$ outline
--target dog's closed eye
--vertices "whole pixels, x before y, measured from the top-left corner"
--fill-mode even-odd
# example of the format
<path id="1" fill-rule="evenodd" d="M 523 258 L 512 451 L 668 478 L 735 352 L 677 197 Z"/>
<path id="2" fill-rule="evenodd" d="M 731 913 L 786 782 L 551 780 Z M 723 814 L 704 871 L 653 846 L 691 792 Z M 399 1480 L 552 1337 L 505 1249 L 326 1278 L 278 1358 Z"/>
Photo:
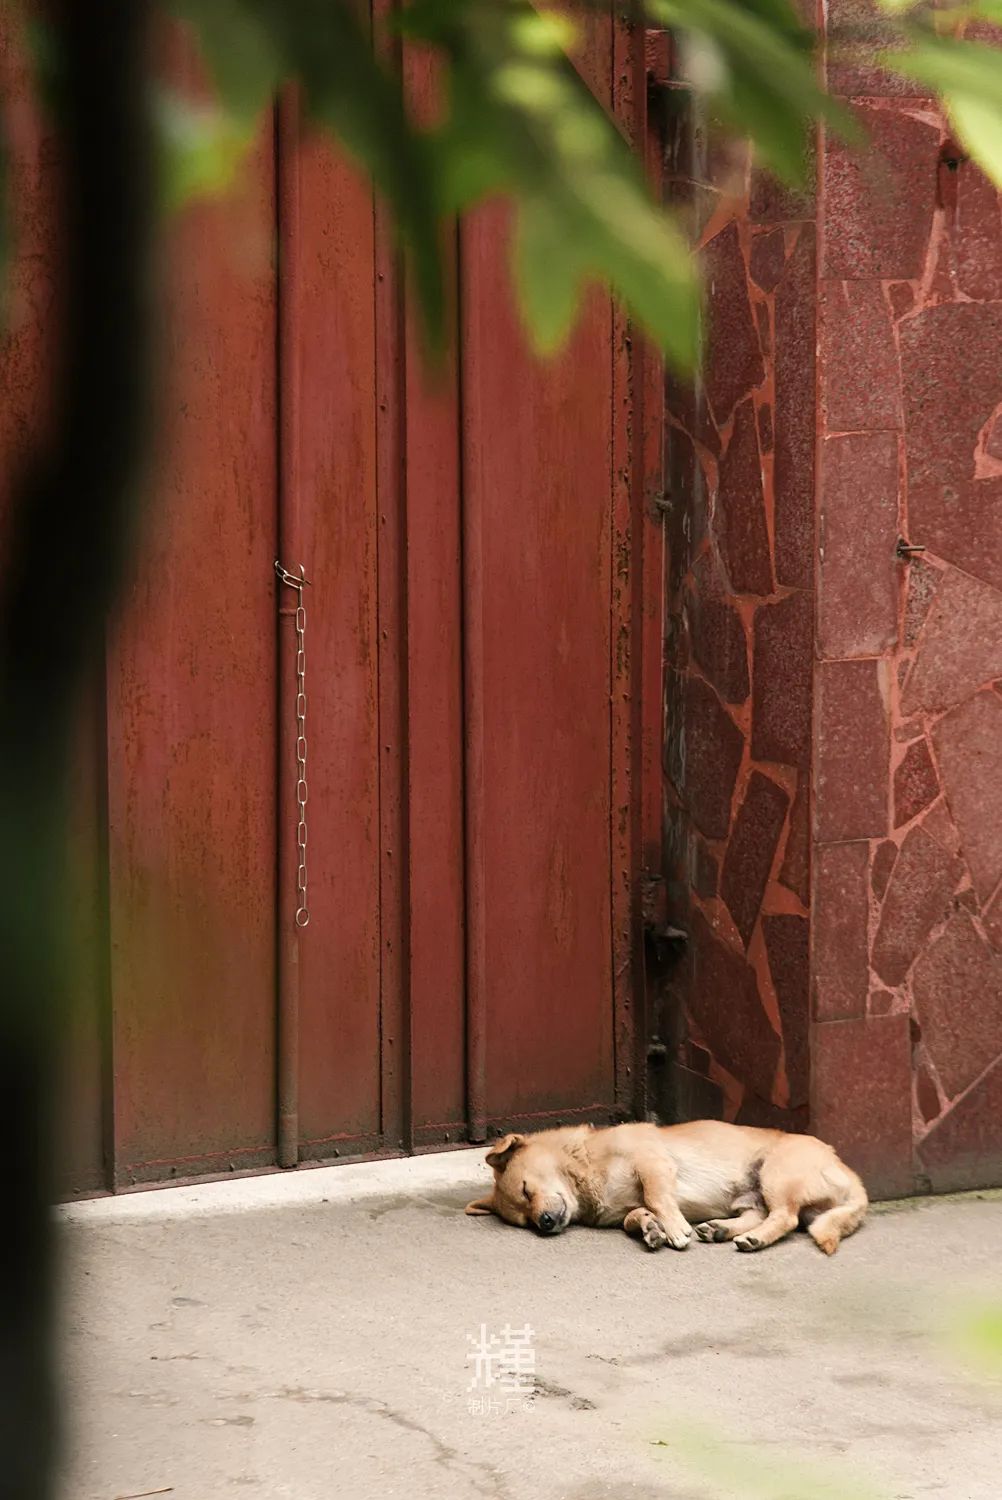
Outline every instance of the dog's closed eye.
<path id="1" fill-rule="evenodd" d="M 531 1194 L 526 1183 L 523 1181 L 523 1195 L 527 1201 L 531 1199 Z"/>

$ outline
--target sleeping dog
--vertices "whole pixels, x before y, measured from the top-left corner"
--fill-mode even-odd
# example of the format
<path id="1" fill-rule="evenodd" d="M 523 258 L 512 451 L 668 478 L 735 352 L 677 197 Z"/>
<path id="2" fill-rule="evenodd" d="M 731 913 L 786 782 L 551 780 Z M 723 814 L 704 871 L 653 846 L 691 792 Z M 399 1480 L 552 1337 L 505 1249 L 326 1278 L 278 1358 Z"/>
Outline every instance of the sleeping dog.
<path id="1" fill-rule="evenodd" d="M 805 1228 L 822 1251 L 833 1255 L 842 1239 L 860 1227 L 869 1203 L 862 1181 L 830 1147 L 815 1137 L 708 1121 L 662 1127 L 644 1122 L 597 1129 L 590 1126 L 565 1127 L 530 1135 L 508 1134 L 493 1146 L 485 1158 L 494 1171 L 493 1191 L 466 1207 L 469 1214 L 494 1213 L 511 1225 L 530 1226 L 545 1235 L 556 1235 L 574 1221 L 597 1227 L 620 1226 L 655 1251 L 666 1245 L 686 1250 L 694 1234 L 702 1241 L 732 1241 L 740 1251 L 757 1251 L 775 1243 L 799 1226 Z"/>

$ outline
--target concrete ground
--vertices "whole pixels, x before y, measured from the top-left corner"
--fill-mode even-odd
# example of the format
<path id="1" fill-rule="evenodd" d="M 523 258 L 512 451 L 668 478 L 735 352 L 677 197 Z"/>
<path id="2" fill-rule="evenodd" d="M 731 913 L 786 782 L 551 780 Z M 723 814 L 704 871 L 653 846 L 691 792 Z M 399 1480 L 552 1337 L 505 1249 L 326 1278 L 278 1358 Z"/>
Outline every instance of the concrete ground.
<path id="1" fill-rule="evenodd" d="M 325 1169 L 105 1200 L 60 1210 L 66 1253 L 64 1368 L 71 1415 L 64 1500 L 107 1500 L 144 1494 L 191 1500 L 245 1496 L 322 1500 L 397 1496 L 529 1500 L 745 1500 L 912 1500 L 932 1494 L 955 1500 L 995 1500 L 1002 1491 L 1002 1393 L 945 1336 L 985 1297 L 1002 1304 L 1002 1197 L 988 1195 L 883 1209 L 829 1262 L 802 1234 L 754 1257 L 720 1244 L 652 1254 L 619 1232 L 576 1229 L 549 1241 L 461 1211 L 487 1177 L 482 1152 Z M 530 1325 L 536 1396 L 510 1399 L 499 1385 L 469 1391 L 482 1324 L 489 1338 Z"/>

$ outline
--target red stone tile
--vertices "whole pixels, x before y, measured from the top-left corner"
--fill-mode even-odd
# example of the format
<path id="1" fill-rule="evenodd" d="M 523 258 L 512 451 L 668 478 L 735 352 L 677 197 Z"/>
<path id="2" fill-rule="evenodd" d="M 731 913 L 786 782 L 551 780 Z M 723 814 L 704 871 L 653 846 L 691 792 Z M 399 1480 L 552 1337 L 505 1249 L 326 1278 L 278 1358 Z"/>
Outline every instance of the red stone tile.
<path id="1" fill-rule="evenodd" d="M 916 558 L 906 568 L 907 575 L 903 643 L 907 647 L 914 646 L 923 626 L 940 581 L 943 576 L 941 572 Z"/>
<path id="2" fill-rule="evenodd" d="M 750 399 L 738 405 L 729 445 L 720 463 L 718 488 L 714 516 L 714 524 L 721 556 L 735 594 L 771 594 L 774 588 L 769 542 L 764 509 L 762 470 L 756 431 L 754 405 Z"/>
<path id="3" fill-rule="evenodd" d="M 1002 217 L 999 192 L 971 160 L 961 165 L 957 174 L 957 205 L 952 227 L 957 283 L 963 294 L 976 300 L 1002 300 Z"/>
<path id="4" fill-rule="evenodd" d="M 899 330 L 908 472 L 911 485 L 931 481 L 957 483 L 974 479 L 974 456 L 980 432 L 997 407 L 1002 388 L 1002 304 L 953 303 L 931 307 L 900 323 Z"/>
<path id="5" fill-rule="evenodd" d="M 874 894 L 878 900 L 882 900 L 898 853 L 897 845 L 892 840 L 885 840 L 877 848 L 873 856 L 871 870 L 871 886 Z"/>
<path id="6" fill-rule="evenodd" d="M 926 741 L 920 738 L 909 746 L 904 757 L 895 770 L 893 785 L 895 827 L 899 827 L 913 819 L 936 799 L 940 790 L 937 776 Z"/>
<path id="7" fill-rule="evenodd" d="M 913 285 L 908 282 L 892 282 L 887 288 L 895 319 L 899 319 L 911 310 L 915 303 L 916 294 Z"/>
<path id="8" fill-rule="evenodd" d="M 1002 478 L 988 478 L 969 482 L 932 480 L 910 486 L 908 497 L 908 540 L 925 546 L 936 555 L 1000 589 L 1002 585 Z"/>
<path id="9" fill-rule="evenodd" d="M 918 1150 L 920 1163 L 926 1168 L 934 1192 L 994 1186 L 1002 1179 L 1002 1061 L 996 1063 L 942 1118 L 923 1139 Z"/>
<path id="10" fill-rule="evenodd" d="M 665 389 L 666 412 L 686 433 L 700 442 L 714 455 L 720 451 L 720 439 L 708 408 L 704 386 L 700 379 L 692 381 L 669 372 Z"/>
<path id="11" fill-rule="evenodd" d="M 787 793 L 773 780 L 753 769 L 737 815 L 722 865 L 720 891 L 746 947 L 754 929 L 789 803 Z"/>
<path id="12" fill-rule="evenodd" d="M 666 546 L 668 555 L 669 591 L 675 593 L 689 567 L 694 545 L 693 528 L 699 537 L 705 528 L 707 508 L 703 470 L 691 439 L 678 428 L 670 427 L 667 432 L 667 464 L 666 487 L 670 502 L 666 517 Z"/>
<path id="13" fill-rule="evenodd" d="M 813 631 L 811 598 L 807 593 L 796 592 L 780 602 L 757 609 L 754 620 L 752 755 L 757 760 L 775 761 L 796 766 L 807 766 L 810 748 L 812 643 Z"/>
<path id="14" fill-rule="evenodd" d="M 756 167 L 752 169 L 749 205 L 749 218 L 753 224 L 776 223 L 791 224 L 813 219 L 816 211 L 813 186 L 808 185 L 801 189 L 787 188 L 768 171 Z M 808 176 L 813 179 L 814 172 L 813 149 L 809 143 Z"/>
<path id="15" fill-rule="evenodd" d="M 809 807 L 809 776 L 803 771 L 797 778 L 798 783 L 790 818 L 790 825 L 780 878 L 782 884 L 797 894 L 803 904 L 808 906 L 810 898 L 810 844 Z"/>
<path id="16" fill-rule="evenodd" d="M 815 439 L 816 417 L 815 382 L 815 247 L 813 227 L 806 226 L 801 233 L 775 295 L 775 470 L 775 564 L 777 580 L 781 585 L 813 588 L 815 541 Z"/>
<path id="17" fill-rule="evenodd" d="M 708 1076 L 712 1059 L 710 1053 L 706 1048 L 688 1040 L 685 1047 L 686 1064 L 694 1071 L 704 1076 Z"/>
<path id="18" fill-rule="evenodd" d="M 914 96 L 925 91 L 913 81 L 876 65 L 874 59 L 902 44 L 900 30 L 889 20 L 875 0 L 826 0 L 826 73 L 829 92 L 843 96 Z"/>
<path id="19" fill-rule="evenodd" d="M 997 952 L 1002 952 L 1002 887 L 983 910 L 983 924 L 989 940 Z"/>
<path id="20" fill-rule="evenodd" d="M 960 838 L 945 799 L 941 798 L 922 820 L 922 828 L 953 855 L 960 853 Z"/>
<path id="21" fill-rule="evenodd" d="M 669 1069 L 669 1079 L 663 1115 L 670 1123 L 698 1119 L 719 1119 L 723 1117 L 724 1109 L 723 1093 L 719 1085 L 693 1070 L 673 1061 Z"/>
<path id="22" fill-rule="evenodd" d="M 776 1105 L 759 1099 L 755 1094 L 747 1093 L 744 1098 L 734 1123 L 762 1129 L 776 1129 L 791 1133 L 806 1133 L 809 1128 L 809 1112 L 805 1106 L 789 1109 L 783 1109 Z"/>
<path id="23" fill-rule="evenodd" d="M 901 699 L 903 713 L 940 712 L 970 696 L 981 685 L 1002 673 L 1002 592 L 951 568 L 946 571 L 928 616 Z"/>
<path id="24" fill-rule="evenodd" d="M 920 1063 L 917 1068 L 915 1076 L 915 1083 L 916 1101 L 922 1117 L 927 1123 L 936 1118 L 940 1112 L 940 1102 L 938 1093 L 932 1076 L 925 1064 Z"/>
<path id="25" fill-rule="evenodd" d="M 943 787 L 975 888 L 982 902 L 988 901 L 1002 877 L 1002 699 L 993 691 L 982 692 L 944 717 L 932 729 L 932 739 Z"/>
<path id="26" fill-rule="evenodd" d="M 884 989 L 875 989 L 869 996 L 867 1005 L 868 1013 L 875 1016 L 892 1014 L 899 1008 L 896 995 L 892 992 Z"/>
<path id="27" fill-rule="evenodd" d="M 872 661 L 820 662 L 817 668 L 816 792 L 815 803 L 816 837 L 827 842 L 884 836 L 888 828 L 889 722 L 879 677 L 881 663 Z"/>
<path id="28" fill-rule="evenodd" d="M 871 142 L 866 152 L 831 138 L 827 145 L 824 185 L 826 220 L 826 253 L 825 276 L 847 279 L 876 278 L 902 280 L 916 279 L 922 274 L 935 209 L 940 132 L 935 126 L 893 109 L 859 107 L 857 112 Z"/>
<path id="29" fill-rule="evenodd" d="M 868 874 L 869 846 L 864 842 L 818 845 L 815 854 L 815 876 L 811 918 L 813 926 L 813 963 L 816 1018 L 824 1021 L 864 1016 L 870 977 L 867 961 L 869 904 L 868 899 Z"/>
<path id="30" fill-rule="evenodd" d="M 693 569 L 693 587 L 688 600 L 689 631 L 692 656 L 726 702 L 739 705 L 746 700 L 749 692 L 748 649 L 745 628 L 736 610 L 725 599 L 712 554 L 706 552 Z"/>
<path id="31" fill-rule="evenodd" d="M 765 379 L 765 370 L 750 301 L 745 264 L 736 224 L 731 223 L 710 241 L 703 254 L 708 323 L 704 380 L 709 404 L 718 429 L 726 424 L 737 402 Z"/>
<path id="32" fill-rule="evenodd" d="M 918 825 L 907 834 L 894 867 L 882 907 L 871 958 L 874 973 L 888 986 L 896 986 L 904 980 L 913 961 L 934 927 L 946 916 L 952 906 L 952 899 L 962 872 L 961 862 L 950 855 Z"/>
<path id="33" fill-rule="evenodd" d="M 808 949 L 809 927 L 807 918 L 794 915 L 766 915 L 761 921 L 770 973 L 779 1005 L 790 1106 L 797 1107 L 807 1105 L 809 1090 L 809 970 Z"/>
<path id="34" fill-rule="evenodd" d="M 742 957 L 720 942 L 698 910 L 692 913 L 691 938 L 693 958 L 692 984 L 687 1003 L 699 1035 L 726 1070 L 765 1100 L 770 1098 L 780 1051 L 780 1040 L 769 1021 L 758 994 L 755 973 Z"/>
<path id="35" fill-rule="evenodd" d="M 1002 460 L 1002 418 L 996 418 L 989 430 L 985 443 L 985 451 L 987 455 L 993 458 Z"/>
<path id="36" fill-rule="evenodd" d="M 693 678 L 685 685 L 685 705 L 683 794 L 696 827 L 708 838 L 725 838 L 729 830 L 732 793 L 743 750 L 743 736 L 722 706 L 714 691 L 699 679 Z"/>
<path id="37" fill-rule="evenodd" d="M 811 1130 L 831 1143 L 848 1164 L 861 1173 L 872 1196 L 878 1197 L 911 1191 L 912 1179 L 911 1064 L 907 1016 L 893 1015 L 822 1023 L 813 1027 Z"/>
<path id="38" fill-rule="evenodd" d="M 693 834 L 693 860 L 694 866 L 692 878 L 693 888 L 702 899 L 710 899 L 717 895 L 719 870 L 717 857 L 699 836 Z"/>
<path id="39" fill-rule="evenodd" d="M 829 432 L 848 432 L 898 429 L 901 425 L 898 358 L 890 310 L 879 281 L 844 281 L 824 280 L 820 283 L 819 316 L 819 351 L 824 421 Z"/>
<path id="40" fill-rule="evenodd" d="M 986 943 L 968 913 L 958 913 L 917 959 L 912 976 L 912 992 L 925 1043 L 948 1099 L 956 1097 L 1002 1052 L 1002 962 Z"/>
<path id="41" fill-rule="evenodd" d="M 762 290 L 772 293 L 781 276 L 786 262 L 785 233 L 781 228 L 757 232 L 753 237 L 750 254 L 750 271 L 752 278 Z"/>
<path id="42" fill-rule="evenodd" d="M 875 432 L 828 438 L 821 444 L 821 550 L 818 580 L 818 632 L 821 657 L 838 658 L 882 654 L 897 644 L 901 566 L 894 554 L 898 535 L 898 439 L 895 433 Z"/>

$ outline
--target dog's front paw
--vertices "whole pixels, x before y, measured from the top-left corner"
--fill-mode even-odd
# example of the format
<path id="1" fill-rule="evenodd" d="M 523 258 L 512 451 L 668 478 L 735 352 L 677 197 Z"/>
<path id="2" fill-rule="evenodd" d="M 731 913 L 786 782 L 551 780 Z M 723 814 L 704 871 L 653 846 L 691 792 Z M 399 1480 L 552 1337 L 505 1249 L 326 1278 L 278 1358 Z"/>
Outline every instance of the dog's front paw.
<path id="1" fill-rule="evenodd" d="M 673 1249 L 681 1251 L 688 1249 L 693 1237 L 694 1232 L 692 1228 L 687 1225 L 683 1228 L 667 1233 L 667 1242 Z"/>
<path id="2" fill-rule="evenodd" d="M 720 1242 L 730 1238 L 730 1231 L 718 1221 L 707 1221 L 695 1226 L 695 1235 L 701 1241 L 707 1243 Z"/>
<path id="3" fill-rule="evenodd" d="M 735 1237 L 734 1244 L 739 1251 L 746 1252 L 754 1252 L 763 1248 L 762 1243 L 758 1237 L 752 1233 L 748 1233 Z"/>
<path id="4" fill-rule="evenodd" d="M 661 1222 L 652 1216 L 648 1219 L 642 1235 L 643 1241 L 650 1250 L 658 1250 L 664 1247 L 669 1241 L 665 1230 Z"/>

